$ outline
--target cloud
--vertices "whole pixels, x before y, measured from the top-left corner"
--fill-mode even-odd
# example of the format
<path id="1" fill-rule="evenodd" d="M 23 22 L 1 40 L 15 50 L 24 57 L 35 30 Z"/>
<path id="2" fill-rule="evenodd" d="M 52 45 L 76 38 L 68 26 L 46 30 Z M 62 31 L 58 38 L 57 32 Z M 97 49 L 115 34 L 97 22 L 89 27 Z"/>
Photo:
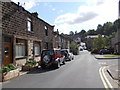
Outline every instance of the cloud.
<path id="1" fill-rule="evenodd" d="M 75 14 L 67 13 L 69 14 L 62 15 L 58 17 L 57 18 L 55 21 L 55 23 L 61 23 L 74 24 L 78 24 L 89 20 L 96 17 L 98 15 L 96 13 L 92 12 L 87 12 L 85 13 Z"/>
<path id="2" fill-rule="evenodd" d="M 66 30 L 67 31 L 63 31 L 63 32 L 68 33 L 68 31 L 67 30 L 70 30 L 69 28 L 67 29 L 67 27 L 74 27 L 76 28 L 72 28 L 71 30 L 75 31 L 77 26 L 78 29 L 76 30 L 80 31 L 81 28 L 81 30 L 83 29 L 87 30 L 92 29 L 96 29 L 97 25 L 100 24 L 104 24 L 104 23 L 109 21 L 111 22 L 115 21 L 118 17 L 118 1 L 120 0 L 85 0 L 83 1 L 85 4 L 77 8 L 79 9 L 75 12 L 77 13 L 68 13 L 58 16 L 55 20 L 55 24 L 58 26 L 66 27 Z"/>
<path id="3" fill-rule="evenodd" d="M 21 5 L 27 10 L 28 10 L 37 5 L 38 2 L 41 2 L 41 0 L 11 0 L 16 3 L 20 2 Z M 24 5 L 24 3 L 25 3 L 25 4 Z"/>

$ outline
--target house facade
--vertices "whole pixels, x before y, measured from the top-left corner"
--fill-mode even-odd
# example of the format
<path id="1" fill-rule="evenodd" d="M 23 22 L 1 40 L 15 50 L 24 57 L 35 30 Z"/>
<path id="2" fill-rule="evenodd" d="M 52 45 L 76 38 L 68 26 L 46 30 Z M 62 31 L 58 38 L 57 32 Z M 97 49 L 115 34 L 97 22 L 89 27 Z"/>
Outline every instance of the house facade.
<path id="1" fill-rule="evenodd" d="M 67 37 L 66 38 L 64 34 L 59 34 L 59 32 L 53 32 L 53 36 L 54 34 L 53 39 L 53 48 L 65 49 L 69 49 L 70 45 L 70 41 Z"/>
<path id="2" fill-rule="evenodd" d="M 38 15 L 35 11 L 35 13 L 31 13 L 27 11 L 21 6 L 18 4 L 20 3 L 16 4 L 13 2 L 3 2 L 1 3 L 2 9 L 2 48 L 3 46 L 2 51 L 3 55 L 2 60 L 2 65 L 5 66 L 11 63 L 13 63 L 16 65 L 20 65 L 24 64 L 27 60 L 34 60 L 32 59 L 39 61 L 40 59 L 40 55 L 42 50 L 45 49 L 49 49 L 53 48 L 52 42 L 53 42 L 53 33 L 54 26 L 50 25 L 44 21 L 39 18 L 38 19 Z"/>
<path id="3" fill-rule="evenodd" d="M 114 38 L 112 38 L 112 47 L 114 48 L 114 52 L 117 54 L 120 54 L 120 29 L 118 29 L 118 32 L 117 30 L 116 34 Z"/>

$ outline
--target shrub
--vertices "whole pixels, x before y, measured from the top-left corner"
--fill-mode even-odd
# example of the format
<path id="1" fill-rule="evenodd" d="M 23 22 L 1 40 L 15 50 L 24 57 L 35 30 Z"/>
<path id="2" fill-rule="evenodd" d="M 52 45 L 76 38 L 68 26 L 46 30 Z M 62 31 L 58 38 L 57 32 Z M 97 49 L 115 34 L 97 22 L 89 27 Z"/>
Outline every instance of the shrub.
<path id="1" fill-rule="evenodd" d="M 36 65 L 37 63 L 38 62 L 34 60 L 32 61 L 33 65 Z"/>
<path id="2" fill-rule="evenodd" d="M 12 70 L 10 68 L 6 66 L 7 67 L 3 67 L 2 69 L 2 73 L 8 72 Z"/>
<path id="3" fill-rule="evenodd" d="M 38 63 L 34 60 L 29 60 L 31 61 L 28 61 L 24 64 L 27 65 L 32 66 L 37 64 Z"/>
<path id="4" fill-rule="evenodd" d="M 13 64 L 9 64 L 8 66 L 11 70 L 15 70 L 16 68 Z"/>

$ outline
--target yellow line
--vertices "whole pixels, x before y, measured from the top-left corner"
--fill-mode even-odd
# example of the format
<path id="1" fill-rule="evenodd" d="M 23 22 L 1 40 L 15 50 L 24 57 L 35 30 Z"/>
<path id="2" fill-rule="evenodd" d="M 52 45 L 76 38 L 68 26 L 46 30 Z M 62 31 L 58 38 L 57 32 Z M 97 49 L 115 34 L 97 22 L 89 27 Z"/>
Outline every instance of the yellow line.
<path id="1" fill-rule="evenodd" d="M 104 67 L 103 67 L 102 72 L 105 79 L 107 83 L 112 90 L 114 90 L 113 87 L 105 75 L 104 71 L 103 70 L 106 68 Z"/>
<path id="2" fill-rule="evenodd" d="M 108 90 L 108 87 L 103 77 L 101 72 L 102 68 L 102 66 L 99 70 L 100 76 L 103 83 L 104 87 Z"/>

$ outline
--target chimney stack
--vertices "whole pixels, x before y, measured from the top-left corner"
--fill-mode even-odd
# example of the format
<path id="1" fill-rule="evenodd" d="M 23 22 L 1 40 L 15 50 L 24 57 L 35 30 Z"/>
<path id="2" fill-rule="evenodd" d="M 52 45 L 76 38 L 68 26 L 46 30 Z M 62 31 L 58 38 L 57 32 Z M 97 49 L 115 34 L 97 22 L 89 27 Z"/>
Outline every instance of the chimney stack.
<path id="1" fill-rule="evenodd" d="M 38 17 L 38 13 L 37 12 L 33 12 L 32 15 L 35 15 L 33 16 Z"/>

